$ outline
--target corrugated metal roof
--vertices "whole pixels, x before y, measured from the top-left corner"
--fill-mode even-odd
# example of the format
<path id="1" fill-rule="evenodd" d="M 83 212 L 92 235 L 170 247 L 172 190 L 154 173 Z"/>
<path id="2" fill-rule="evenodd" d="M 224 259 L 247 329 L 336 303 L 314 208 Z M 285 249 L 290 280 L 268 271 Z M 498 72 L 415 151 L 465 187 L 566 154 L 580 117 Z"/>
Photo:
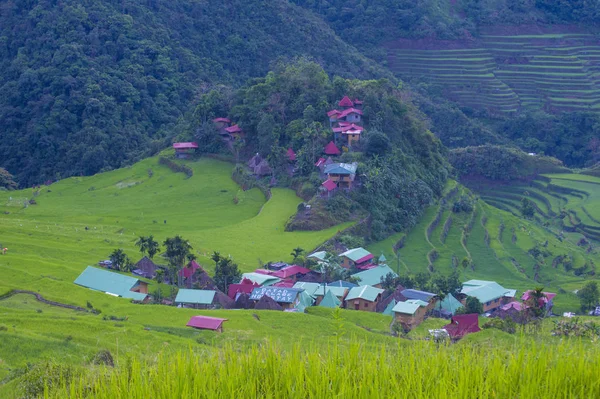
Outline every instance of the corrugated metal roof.
<path id="1" fill-rule="evenodd" d="M 224 321 L 227 321 L 227 319 L 209 317 L 205 316 L 192 316 L 186 325 L 187 326 L 201 329 L 216 330 L 222 325 Z"/>
<path id="2" fill-rule="evenodd" d="M 341 303 L 341 302 L 333 292 L 332 290 L 328 290 L 325 295 L 321 301 L 319 305 L 320 307 L 335 308 L 339 307 Z"/>
<path id="3" fill-rule="evenodd" d="M 175 303 L 200 304 L 203 305 L 209 305 L 213 303 L 216 292 L 217 291 L 209 290 L 183 289 L 179 289 L 178 293 L 175 300 Z"/>
<path id="4" fill-rule="evenodd" d="M 308 294 L 304 291 L 301 291 L 299 295 L 298 296 L 298 301 L 296 305 L 295 304 L 295 308 L 302 312 L 304 312 L 306 308 L 312 306 L 314 302 L 314 298 Z"/>
<path id="5" fill-rule="evenodd" d="M 360 259 L 372 254 L 368 251 L 361 247 L 357 247 L 359 248 L 355 248 L 345 251 L 338 256 L 342 257 L 346 257 L 355 262 Z"/>
<path id="6" fill-rule="evenodd" d="M 348 288 L 344 287 L 328 286 L 329 285 L 325 286 L 322 285 L 318 287 L 318 289 L 314 292 L 313 296 L 322 296 L 326 295 L 327 292 L 332 292 L 335 296 L 339 298 L 343 298 L 346 294 L 348 292 Z"/>
<path id="7" fill-rule="evenodd" d="M 329 286 L 344 287 L 349 289 L 351 288 L 358 287 L 358 285 L 353 283 L 341 280 L 339 280 L 326 284 Z"/>
<path id="8" fill-rule="evenodd" d="M 296 282 L 293 287 L 294 288 L 303 289 L 308 294 L 312 296 L 314 296 L 315 293 L 320 286 L 320 284 L 319 283 L 309 282 Z"/>
<path id="9" fill-rule="evenodd" d="M 140 293 L 129 291 L 132 289 L 141 281 L 136 278 L 88 266 L 74 282 L 74 283 L 87 288 L 135 300 L 144 300 L 147 296 L 147 294 Z"/>
<path id="10" fill-rule="evenodd" d="M 355 162 L 351 163 L 336 163 L 326 166 L 324 172 L 326 174 L 355 174 L 357 169 L 358 163 Z"/>
<path id="11" fill-rule="evenodd" d="M 315 252 L 309 255 L 308 254 L 308 258 L 313 258 L 322 261 L 324 261 L 327 255 L 327 252 L 325 251 L 317 251 L 319 252 Z"/>
<path id="12" fill-rule="evenodd" d="M 461 293 L 477 298 L 482 303 L 487 303 L 506 296 L 514 296 L 513 290 L 507 289 L 497 283 L 492 281 L 476 280 L 471 280 L 463 284 Z"/>
<path id="13" fill-rule="evenodd" d="M 385 291 L 371 286 L 361 286 L 357 287 L 351 289 L 348 294 L 345 300 L 348 301 L 355 299 L 362 299 L 373 302 L 378 298 L 376 297 Z"/>
<path id="14" fill-rule="evenodd" d="M 401 292 L 402 295 L 409 299 L 416 299 L 424 301 L 428 301 L 436 295 L 436 294 L 428 292 L 412 289 L 406 289 Z"/>
<path id="15" fill-rule="evenodd" d="M 251 281 L 263 286 L 268 286 L 276 283 L 281 280 L 279 278 L 268 275 L 253 272 L 249 273 L 244 273 L 241 278 L 246 278 L 250 280 Z"/>
<path id="16" fill-rule="evenodd" d="M 393 314 L 393 309 L 397 303 L 395 299 L 391 299 L 393 300 L 390 302 L 382 313 L 382 314 L 392 316 Z"/>
<path id="17" fill-rule="evenodd" d="M 351 275 L 359 280 L 359 285 L 373 285 L 381 284 L 381 279 L 391 272 L 395 278 L 397 275 L 388 265 L 382 264 L 370 269 Z"/>
<path id="18" fill-rule="evenodd" d="M 393 312 L 398 313 L 412 315 L 414 315 L 420 306 L 419 304 L 411 303 L 407 301 L 408 302 L 398 302 L 394 307 L 392 310 Z"/>
<path id="19" fill-rule="evenodd" d="M 416 299 L 408 299 L 410 300 L 406 300 L 405 302 L 413 304 L 416 304 L 422 307 L 424 307 L 428 306 L 428 302 Z"/>
<path id="20" fill-rule="evenodd" d="M 455 298 L 452 294 L 448 294 L 442 301 L 438 301 L 434 309 L 445 311 L 453 315 L 455 314 L 457 310 L 463 307 L 462 303 Z"/>
<path id="21" fill-rule="evenodd" d="M 250 300 L 259 300 L 265 295 L 280 303 L 293 303 L 297 298 L 299 293 L 304 290 L 297 288 L 271 287 L 258 287 L 253 290 L 250 296 Z"/>

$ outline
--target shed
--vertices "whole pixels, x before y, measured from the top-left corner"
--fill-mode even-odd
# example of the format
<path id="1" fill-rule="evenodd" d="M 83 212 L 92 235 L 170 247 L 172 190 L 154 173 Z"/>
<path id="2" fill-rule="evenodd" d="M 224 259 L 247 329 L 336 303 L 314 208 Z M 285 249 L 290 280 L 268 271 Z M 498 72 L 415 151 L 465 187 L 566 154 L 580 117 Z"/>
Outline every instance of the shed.
<path id="1" fill-rule="evenodd" d="M 273 310 L 282 311 L 283 307 L 281 306 L 270 297 L 266 295 L 263 295 L 258 301 L 255 306 L 254 308 L 258 310 Z"/>
<path id="2" fill-rule="evenodd" d="M 212 290 L 181 289 L 180 288 L 175 299 L 175 304 L 189 305 L 206 308 L 207 307 L 212 306 L 216 295 L 216 291 Z"/>
<path id="3" fill-rule="evenodd" d="M 428 303 L 417 299 L 410 300 L 410 299 L 404 302 L 397 302 L 392 310 L 394 314 L 395 320 L 401 324 L 405 330 L 409 330 L 419 325 L 424 320 L 427 310 Z"/>
<path id="4" fill-rule="evenodd" d="M 148 284 L 136 278 L 113 272 L 88 266 L 77 278 L 74 282 L 75 284 L 98 291 L 104 292 L 111 295 L 142 301 L 147 298 Z"/>
<path id="5" fill-rule="evenodd" d="M 478 314 L 465 314 L 463 315 L 457 315 L 452 317 L 451 323 L 443 327 L 448 333 L 453 340 L 459 339 L 470 333 L 478 332 L 481 330 L 478 325 Z"/>
<path id="6" fill-rule="evenodd" d="M 337 183 L 329 179 L 326 179 L 321 185 L 323 188 L 327 193 L 331 192 L 337 188 Z"/>
<path id="7" fill-rule="evenodd" d="M 192 316 L 186 325 L 186 326 L 201 329 L 211 330 L 219 332 L 223 331 L 222 325 L 227 319 L 218 318 L 203 316 Z"/>

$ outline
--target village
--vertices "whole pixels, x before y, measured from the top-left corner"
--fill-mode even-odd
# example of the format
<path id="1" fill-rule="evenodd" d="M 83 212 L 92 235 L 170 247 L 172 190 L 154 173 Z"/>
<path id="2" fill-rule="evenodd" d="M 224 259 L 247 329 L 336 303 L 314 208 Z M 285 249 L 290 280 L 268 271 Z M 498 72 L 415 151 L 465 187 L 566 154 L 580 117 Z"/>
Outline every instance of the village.
<path id="1" fill-rule="evenodd" d="M 176 278 L 163 278 L 169 272 L 146 255 L 131 267 L 132 276 L 90 266 L 75 280 L 75 284 L 111 295 L 130 299 L 136 303 L 153 303 L 195 309 L 249 309 L 291 312 L 305 312 L 307 308 L 314 306 L 334 309 L 339 308 L 365 312 L 377 312 L 391 317 L 391 326 L 398 332 L 407 333 L 430 317 L 449 319 L 449 323 L 441 330 L 430 331 L 433 337 L 445 336 L 456 341 L 466 334 L 479 331 L 479 315 L 525 323 L 533 317 L 544 317 L 552 314 L 554 293 L 544 292 L 539 288 L 526 291 L 517 299 L 517 290 L 504 287 L 495 281 L 470 280 L 441 291 L 430 292 L 412 283 L 405 287 L 399 273 L 390 267 L 384 255 L 376 256 L 360 246 L 335 253 L 319 251 L 308 254 L 304 264 L 270 262 L 255 271 L 241 274 L 240 278 L 220 288 L 199 263 L 194 258 L 178 270 Z M 314 165 L 319 171 L 322 181 L 318 196 L 326 200 L 335 195 L 349 192 L 359 183 L 357 177 L 358 162 L 347 163 L 335 161 L 344 153 L 360 149 L 361 136 L 366 132 L 362 124 L 363 101 L 345 96 L 337 103 L 338 107 L 326 113 L 332 138 L 322 150 L 322 154 Z M 244 143 L 246 135 L 242 128 L 224 116 L 212 120 L 221 140 L 233 151 Z M 272 175 L 273 171 L 266 158 L 256 154 L 247 162 L 247 168 L 257 179 Z M 141 278 L 177 285 L 176 293 L 170 298 L 156 298 L 149 294 L 148 282 Z M 206 316 L 193 316 L 187 325 L 194 328 L 222 331 L 225 320 Z M 176 158 L 183 159 L 191 157 L 199 147 L 195 142 L 173 143 Z M 293 174 L 297 154 L 290 146 L 285 154 Z M 99 265 L 110 270 L 113 262 L 102 261 Z"/>

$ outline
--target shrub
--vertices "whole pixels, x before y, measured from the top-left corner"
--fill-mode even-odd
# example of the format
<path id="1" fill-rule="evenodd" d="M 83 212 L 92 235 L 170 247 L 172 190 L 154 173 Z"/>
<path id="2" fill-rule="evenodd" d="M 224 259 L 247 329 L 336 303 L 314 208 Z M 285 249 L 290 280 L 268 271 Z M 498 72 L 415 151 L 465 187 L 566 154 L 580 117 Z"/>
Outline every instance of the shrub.
<path id="1" fill-rule="evenodd" d="M 106 365 L 112 367 L 114 367 L 114 360 L 112 355 L 110 351 L 104 349 L 95 354 L 92 360 L 92 364 L 99 365 Z"/>
<path id="2" fill-rule="evenodd" d="M 51 361 L 46 362 L 27 367 L 25 373 L 21 378 L 19 386 L 23 398 L 31 399 L 40 397 L 44 392 L 46 386 L 50 388 L 58 386 L 63 382 L 69 382 L 75 375 L 74 369 L 70 366 L 56 363 Z"/>

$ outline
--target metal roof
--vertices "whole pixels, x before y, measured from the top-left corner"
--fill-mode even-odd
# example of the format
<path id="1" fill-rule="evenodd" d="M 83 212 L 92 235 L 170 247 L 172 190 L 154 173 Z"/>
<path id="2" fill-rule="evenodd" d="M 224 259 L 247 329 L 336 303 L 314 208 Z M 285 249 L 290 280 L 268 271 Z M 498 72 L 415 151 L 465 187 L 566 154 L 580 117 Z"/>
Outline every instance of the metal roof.
<path id="1" fill-rule="evenodd" d="M 401 294 L 405 296 L 406 298 L 411 299 L 416 299 L 424 301 L 428 301 L 437 294 L 413 289 L 406 289 L 402 291 L 401 290 Z"/>
<path id="2" fill-rule="evenodd" d="M 305 290 L 306 293 L 312 296 L 313 296 L 320 286 L 320 284 L 319 283 L 309 282 L 296 282 L 293 287 L 294 288 L 301 289 Z"/>
<path id="3" fill-rule="evenodd" d="M 313 294 L 313 296 L 322 296 L 326 295 L 327 292 L 332 292 L 335 296 L 339 298 L 343 298 L 345 296 L 349 289 L 345 287 L 327 286 L 320 285 L 317 289 Z"/>
<path id="4" fill-rule="evenodd" d="M 376 297 L 385 291 L 371 286 L 361 286 L 357 287 L 351 289 L 345 299 L 347 301 L 355 299 L 362 299 L 373 302 L 378 298 Z"/>
<path id="5" fill-rule="evenodd" d="M 358 287 L 358 285 L 353 283 L 341 280 L 338 280 L 327 284 L 328 286 L 343 287 L 350 289 L 351 288 Z"/>
<path id="6" fill-rule="evenodd" d="M 493 281 L 475 280 L 470 280 L 463 284 L 463 287 L 461 293 L 477 298 L 481 303 L 487 303 L 506 296 L 514 296 L 516 291 L 504 288 L 499 284 Z"/>
<path id="7" fill-rule="evenodd" d="M 355 248 L 345 251 L 338 256 L 342 257 L 346 257 L 355 262 L 359 260 L 372 254 L 368 251 L 361 247 L 357 247 L 359 248 Z"/>
<path id="8" fill-rule="evenodd" d="M 354 162 L 352 163 L 336 163 L 325 166 L 324 173 L 327 174 L 355 174 L 359 163 Z"/>
<path id="9" fill-rule="evenodd" d="M 462 303 L 455 298 L 452 294 L 448 294 L 442 301 L 438 301 L 434 309 L 445 311 L 453 315 L 455 314 L 457 310 L 463 307 Z"/>
<path id="10" fill-rule="evenodd" d="M 382 313 L 382 314 L 392 316 L 393 314 L 393 309 L 397 303 L 395 299 L 392 299 L 385 309 Z"/>
<path id="11" fill-rule="evenodd" d="M 263 296 L 267 296 L 279 303 L 293 303 L 297 298 L 299 293 L 303 291 L 302 289 L 298 288 L 272 287 L 256 287 L 252 292 L 250 296 L 250 300 L 260 300 Z"/>
<path id="12" fill-rule="evenodd" d="M 327 257 L 327 252 L 325 251 L 317 251 L 319 252 L 315 252 L 309 255 L 308 254 L 308 258 L 313 258 L 321 261 L 325 261 L 326 255 Z"/>
<path id="13" fill-rule="evenodd" d="M 280 281 L 280 279 L 276 277 L 264 274 L 252 272 L 250 273 L 245 273 L 242 275 L 242 279 L 245 278 L 260 285 L 264 286 L 268 286 L 276 283 Z"/>
<path id="14" fill-rule="evenodd" d="M 303 292 L 302 290 L 298 296 L 298 301 L 296 305 L 295 304 L 295 308 L 302 312 L 304 312 L 306 308 L 312 306 L 315 301 L 313 297 L 308 294 L 304 291 Z"/>
<path id="15" fill-rule="evenodd" d="M 226 319 L 209 317 L 205 316 L 192 316 L 186 325 L 186 326 L 191 327 L 202 329 L 214 330 L 218 330 Z"/>
<path id="16" fill-rule="evenodd" d="M 328 290 L 321 301 L 319 305 L 320 307 L 335 308 L 339 307 L 341 304 L 341 302 L 333 292 L 332 290 Z"/>
<path id="17" fill-rule="evenodd" d="M 216 292 L 217 291 L 209 290 L 183 289 L 179 289 L 177 296 L 176 295 L 175 303 L 199 304 L 204 305 L 210 305 L 213 303 Z"/>
<path id="18" fill-rule="evenodd" d="M 396 313 L 406 314 L 410 315 L 414 315 L 420 306 L 419 304 L 407 302 L 399 302 L 393 307 L 392 311 Z"/>
<path id="19" fill-rule="evenodd" d="M 74 282 L 74 283 L 87 288 L 126 298 L 138 300 L 144 300 L 148 295 L 130 291 L 141 282 L 136 278 L 88 266 Z"/>
<path id="20" fill-rule="evenodd" d="M 388 265 L 382 264 L 370 269 L 357 273 L 353 274 L 352 276 L 358 279 L 361 286 L 366 285 L 373 285 L 381 284 L 381 279 L 391 272 L 395 278 L 397 275 Z"/>

